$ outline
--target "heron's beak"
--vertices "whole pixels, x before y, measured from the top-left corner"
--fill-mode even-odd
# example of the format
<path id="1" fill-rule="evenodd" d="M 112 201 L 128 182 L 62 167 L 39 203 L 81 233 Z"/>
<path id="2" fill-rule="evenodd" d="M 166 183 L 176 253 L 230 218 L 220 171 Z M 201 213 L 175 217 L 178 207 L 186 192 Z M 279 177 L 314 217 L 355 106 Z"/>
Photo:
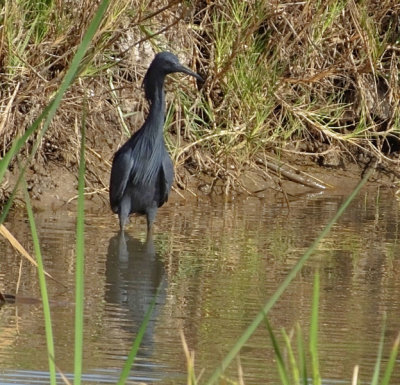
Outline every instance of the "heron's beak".
<path id="1" fill-rule="evenodd" d="M 204 82 L 204 80 L 201 76 L 187 68 L 183 66 L 181 66 L 177 68 L 177 72 L 181 72 L 189 75 L 194 77 L 201 82 Z"/>

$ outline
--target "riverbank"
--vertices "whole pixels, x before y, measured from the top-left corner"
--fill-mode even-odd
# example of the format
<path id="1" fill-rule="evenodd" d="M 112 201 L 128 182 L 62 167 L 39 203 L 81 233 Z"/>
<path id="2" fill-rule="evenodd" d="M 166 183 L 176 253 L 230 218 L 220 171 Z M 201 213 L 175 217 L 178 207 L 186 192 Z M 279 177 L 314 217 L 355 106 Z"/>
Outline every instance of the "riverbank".
<path id="1" fill-rule="evenodd" d="M 397 79 L 399 68 L 397 35 L 400 28 L 397 1 L 388 1 L 382 6 L 372 1 L 331 3 L 311 2 L 290 3 L 226 1 L 184 3 L 179 1 L 155 1 L 150 7 L 138 0 L 119 0 L 110 5 L 76 73 L 75 81 L 68 89 L 49 127 L 32 135 L 21 149 L 19 161 L 35 153 L 26 175 L 29 191 L 38 205 L 56 205 L 73 202 L 76 191 L 81 127 L 84 121 L 86 132 L 86 192 L 88 201 L 107 203 L 109 173 L 113 153 L 142 123 L 148 110 L 141 86 L 144 74 L 156 51 L 169 50 L 177 54 L 182 62 L 207 79 L 203 86 L 183 77 L 169 77 L 166 86 L 168 107 L 165 128 L 167 146 L 175 165 L 176 177 L 173 194 L 179 197 L 199 197 L 212 194 L 232 199 L 241 194 L 261 196 L 271 190 L 290 195 L 322 187 L 335 188 L 356 184 L 368 167 L 377 167 L 374 183 L 396 188 L 400 170 L 400 144 L 398 95 L 400 91 Z M 25 1 L 3 8 L 3 43 L 0 47 L 2 57 L 0 143 L 3 156 L 32 124 L 50 102 L 59 88 L 95 11 L 83 3 L 73 9 L 54 2 L 41 3 Z M 0 196 L 3 200 L 9 196 L 18 174 L 18 161 L 14 156 L 5 179 L 1 181 Z"/>
<path id="2" fill-rule="evenodd" d="M 248 196 L 263 198 L 280 195 L 281 199 L 289 201 L 306 194 L 317 194 L 325 192 L 345 195 L 352 191 L 362 177 L 367 168 L 361 168 L 359 164 L 349 162 L 336 168 L 320 166 L 307 157 L 300 158 L 297 154 L 293 154 L 291 159 L 288 155 L 283 162 L 271 161 L 265 155 L 264 160 L 260 157 L 257 163 L 244 169 L 239 173 L 232 173 L 234 184 L 227 193 L 226 187 L 221 179 L 201 173 L 193 174 L 182 166 L 177 168 L 177 175 L 170 197 L 170 202 L 200 200 L 210 198 L 227 200 L 244 199 Z M 61 162 L 50 161 L 42 165 L 36 164 L 26 173 L 28 186 L 30 190 L 34 207 L 41 209 L 50 208 L 54 210 L 65 208 L 75 209 L 77 194 L 77 172 L 73 169 L 69 169 Z M 87 152 L 87 156 L 90 160 L 95 153 L 99 160 L 94 168 L 92 161 L 87 162 L 89 169 L 85 193 L 86 197 L 86 208 L 91 209 L 108 209 L 108 183 L 112 151 L 108 151 L 106 155 L 92 149 Z M 394 195 L 398 189 L 398 179 L 395 173 L 390 173 L 376 165 L 376 169 L 367 186 L 374 188 L 378 186 L 387 189 L 391 189 Z M 9 194 L 18 176 L 17 172 L 7 174 L 5 182 L 7 186 L 4 193 Z M 16 203 L 24 204 L 22 197 Z"/>

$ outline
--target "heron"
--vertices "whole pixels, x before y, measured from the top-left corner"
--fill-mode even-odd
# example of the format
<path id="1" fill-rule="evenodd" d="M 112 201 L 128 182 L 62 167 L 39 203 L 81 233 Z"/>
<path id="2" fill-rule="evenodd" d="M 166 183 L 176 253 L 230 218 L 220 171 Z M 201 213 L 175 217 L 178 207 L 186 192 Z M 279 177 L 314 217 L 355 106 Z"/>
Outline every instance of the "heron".
<path id="1" fill-rule="evenodd" d="M 166 148 L 163 132 L 165 116 L 165 98 L 164 85 L 165 77 L 169 74 L 179 72 L 192 76 L 202 82 L 202 77 L 181 64 L 176 56 L 169 52 L 161 52 L 156 54 L 145 75 L 143 83 L 146 98 L 149 104 L 149 113 L 144 123 L 138 131 L 134 133 L 126 143 L 121 146 L 114 156 L 112 164 L 109 191 L 110 204 L 113 212 L 118 214 L 120 228 L 122 232 L 129 219 L 129 215 L 134 213 L 146 216 L 148 234 L 151 232 L 158 208 L 167 202 L 174 178 L 174 167 Z"/>

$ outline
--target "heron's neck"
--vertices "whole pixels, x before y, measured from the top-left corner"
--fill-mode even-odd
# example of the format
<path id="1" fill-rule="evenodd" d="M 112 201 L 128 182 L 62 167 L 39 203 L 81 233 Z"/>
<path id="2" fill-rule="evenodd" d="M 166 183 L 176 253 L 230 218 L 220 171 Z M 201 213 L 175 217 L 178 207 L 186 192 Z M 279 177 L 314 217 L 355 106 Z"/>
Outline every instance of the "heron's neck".
<path id="1" fill-rule="evenodd" d="M 164 82 L 164 78 L 155 78 L 147 91 L 146 89 L 146 95 L 150 105 L 149 114 L 147 119 L 149 122 L 148 128 L 154 132 L 154 135 L 161 135 L 162 136 L 165 117 L 165 101 Z"/>

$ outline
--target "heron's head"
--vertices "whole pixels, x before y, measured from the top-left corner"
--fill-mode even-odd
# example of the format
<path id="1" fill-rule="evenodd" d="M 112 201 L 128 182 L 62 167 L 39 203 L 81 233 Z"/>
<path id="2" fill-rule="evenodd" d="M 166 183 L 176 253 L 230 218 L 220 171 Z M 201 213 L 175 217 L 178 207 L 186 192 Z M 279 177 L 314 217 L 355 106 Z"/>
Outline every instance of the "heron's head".
<path id="1" fill-rule="evenodd" d="M 164 78 L 167 74 L 179 72 L 187 74 L 194 77 L 202 82 L 204 81 L 201 76 L 182 65 L 179 61 L 177 57 L 173 54 L 169 52 L 159 52 L 155 57 L 151 63 L 143 81 L 143 86 L 145 90 L 147 99 L 149 99 L 153 91 L 153 88 L 157 80 L 156 79 Z"/>
<path id="2" fill-rule="evenodd" d="M 181 64 L 176 56 L 170 52 L 159 52 L 155 57 L 150 65 L 149 70 L 153 68 L 166 75 L 171 73 L 180 72 L 187 74 L 194 77 L 200 81 L 203 81 L 202 77 L 196 73 L 187 68 Z"/>

